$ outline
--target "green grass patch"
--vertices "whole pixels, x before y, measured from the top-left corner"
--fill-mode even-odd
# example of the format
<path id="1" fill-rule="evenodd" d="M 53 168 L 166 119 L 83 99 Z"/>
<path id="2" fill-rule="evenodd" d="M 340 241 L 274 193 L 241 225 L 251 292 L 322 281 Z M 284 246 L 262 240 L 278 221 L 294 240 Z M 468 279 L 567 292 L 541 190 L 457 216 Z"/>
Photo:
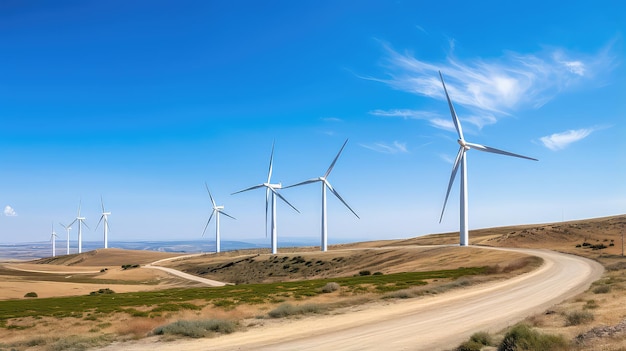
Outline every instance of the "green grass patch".
<path id="1" fill-rule="evenodd" d="M 68 317 L 83 318 L 83 313 L 89 312 L 93 314 L 123 312 L 133 315 L 147 315 L 161 311 L 169 311 L 185 309 L 200 309 L 188 301 L 204 301 L 208 304 L 219 305 L 230 308 L 240 304 L 255 304 L 268 303 L 279 300 L 283 297 L 288 296 L 301 299 L 320 294 L 325 285 L 331 282 L 339 284 L 346 293 L 358 294 L 367 292 L 380 293 L 395 291 L 426 284 L 426 279 L 454 279 L 464 276 L 484 274 L 486 267 L 475 267 L 425 272 L 408 272 L 392 274 L 349 277 L 340 277 L 290 282 L 284 282 L 204 288 L 181 288 L 153 291 L 107 294 L 88 296 L 45 298 L 0 301 L 0 326 L 6 326 L 6 321 L 13 318 L 48 316 L 61 318 Z M 142 307 L 151 312 L 141 312 Z"/>
<path id="2" fill-rule="evenodd" d="M 498 351 L 565 351 L 570 349 L 568 343 L 561 335 L 544 334 L 532 329 L 527 325 L 523 324 L 518 324 L 508 331 L 498 348 Z"/>

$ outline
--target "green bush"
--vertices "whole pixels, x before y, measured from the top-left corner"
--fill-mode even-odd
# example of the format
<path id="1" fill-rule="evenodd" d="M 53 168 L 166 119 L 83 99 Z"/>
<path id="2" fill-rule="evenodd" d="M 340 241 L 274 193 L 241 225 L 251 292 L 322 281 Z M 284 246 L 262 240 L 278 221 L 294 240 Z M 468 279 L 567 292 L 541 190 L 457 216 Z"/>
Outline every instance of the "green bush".
<path id="1" fill-rule="evenodd" d="M 322 293 L 330 293 L 339 290 L 340 286 L 338 283 L 334 282 L 330 282 L 326 284 L 321 290 Z"/>
<path id="2" fill-rule="evenodd" d="M 501 343 L 498 347 L 498 351 L 564 351 L 568 350 L 568 343 L 561 335 L 543 334 L 531 329 L 528 325 L 522 324 L 518 324 L 508 331 Z"/>
<path id="3" fill-rule="evenodd" d="M 104 288 L 96 291 L 90 292 L 89 296 L 93 296 L 107 294 L 112 294 L 116 293 L 112 290 L 108 288 Z"/>
<path id="4" fill-rule="evenodd" d="M 236 330 L 236 323 L 226 320 L 217 320 L 212 319 L 208 320 L 200 320 L 194 321 L 182 320 L 163 326 L 157 328 L 153 330 L 153 335 L 178 335 L 196 338 L 200 338 L 212 335 L 213 333 L 230 334 Z"/>
<path id="5" fill-rule="evenodd" d="M 36 292 L 29 292 L 25 294 L 24 297 L 36 297 L 34 298 L 38 297 L 38 296 Z"/>
<path id="6" fill-rule="evenodd" d="M 491 337 L 488 333 L 484 332 L 477 332 L 471 336 L 469 340 L 463 343 L 454 350 L 459 351 L 480 351 L 483 347 L 492 345 L 492 341 Z"/>
<path id="7" fill-rule="evenodd" d="M 611 288 L 610 285 L 600 285 L 602 286 L 598 286 L 593 289 L 593 293 L 598 294 L 605 294 L 609 292 L 610 292 Z"/>
<path id="8" fill-rule="evenodd" d="M 371 275 L 371 272 L 368 270 L 363 270 L 359 272 L 359 275 L 362 276 L 366 276 Z"/>
<path id="9" fill-rule="evenodd" d="M 288 303 L 280 304 L 277 308 L 267 313 L 272 318 L 282 318 L 294 315 L 300 315 L 309 314 L 320 313 L 324 310 L 320 305 L 314 304 L 306 304 L 295 306 Z"/>
<path id="10" fill-rule="evenodd" d="M 573 311 L 575 312 L 567 313 L 565 314 L 566 320 L 566 326 L 574 326 L 588 323 L 594 320 L 594 316 L 591 312 L 585 311 Z"/>

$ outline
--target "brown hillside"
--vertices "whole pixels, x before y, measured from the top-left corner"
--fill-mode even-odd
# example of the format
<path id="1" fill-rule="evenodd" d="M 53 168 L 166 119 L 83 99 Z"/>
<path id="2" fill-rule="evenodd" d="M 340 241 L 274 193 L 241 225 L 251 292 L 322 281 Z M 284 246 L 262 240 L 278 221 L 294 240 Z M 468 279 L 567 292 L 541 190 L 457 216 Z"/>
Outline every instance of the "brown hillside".
<path id="1" fill-rule="evenodd" d="M 70 266 L 92 266 L 96 267 L 115 266 L 120 266 L 126 264 L 147 264 L 161 259 L 180 256 L 180 253 L 171 253 L 142 250 L 128 250 L 111 248 L 109 249 L 99 249 L 79 254 L 66 255 L 46 258 L 33 261 L 30 263 Z"/>

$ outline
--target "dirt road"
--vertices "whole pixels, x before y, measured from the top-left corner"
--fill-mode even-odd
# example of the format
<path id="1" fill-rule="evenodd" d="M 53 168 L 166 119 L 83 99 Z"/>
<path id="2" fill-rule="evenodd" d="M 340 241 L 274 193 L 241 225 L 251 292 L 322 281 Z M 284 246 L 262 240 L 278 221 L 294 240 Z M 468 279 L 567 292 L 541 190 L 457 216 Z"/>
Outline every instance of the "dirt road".
<path id="1" fill-rule="evenodd" d="M 132 351 L 158 349 L 163 350 L 327 350 L 439 350 L 454 347 L 477 331 L 496 331 L 516 322 L 531 314 L 538 313 L 559 302 L 586 290 L 590 284 L 601 276 L 604 268 L 596 262 L 580 257 L 543 250 L 509 249 L 538 256 L 544 259 L 545 264 L 535 271 L 507 280 L 461 289 L 433 297 L 381 303 L 366 307 L 359 311 L 339 315 L 309 317 L 298 320 L 290 319 L 253 328 L 247 331 L 210 339 L 186 340 L 154 344 L 154 339 L 149 338 L 133 343 L 111 345 L 104 350 L 124 349 Z"/>
<path id="2" fill-rule="evenodd" d="M 217 281 L 200 277 L 183 272 L 170 268 L 157 265 L 163 262 L 190 257 L 198 256 L 203 254 L 191 254 L 193 255 L 188 255 L 168 258 L 162 259 L 143 266 L 145 268 L 156 269 L 161 270 L 184 279 L 201 283 L 210 286 L 224 286 L 228 284 L 226 283 Z"/>

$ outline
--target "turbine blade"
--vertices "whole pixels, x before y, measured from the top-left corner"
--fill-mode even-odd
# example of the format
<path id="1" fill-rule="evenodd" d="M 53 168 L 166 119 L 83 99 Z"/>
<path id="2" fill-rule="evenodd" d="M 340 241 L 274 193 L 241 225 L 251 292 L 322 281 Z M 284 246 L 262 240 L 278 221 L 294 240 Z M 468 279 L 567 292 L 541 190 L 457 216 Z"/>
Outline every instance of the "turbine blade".
<path id="1" fill-rule="evenodd" d="M 83 221 L 83 223 L 82 221 L 83 225 L 89 229 L 91 228 Z"/>
<path id="2" fill-rule="evenodd" d="M 260 184 L 235 192 L 230 195 L 232 195 L 240 193 L 251 190 L 260 188 L 265 186 L 264 184 Z"/>
<path id="3" fill-rule="evenodd" d="M 226 216 L 235 220 L 236 220 L 236 218 L 222 211 L 220 211 L 220 213 Z"/>
<path id="4" fill-rule="evenodd" d="M 275 140 L 272 145 L 272 149 L 271 154 L 269 166 L 267 183 L 269 184 L 271 179 L 272 174 L 273 160 L 274 149 L 275 145 Z"/>
<path id="5" fill-rule="evenodd" d="M 217 207 L 217 206 L 208 187 L 207 183 L 205 181 L 205 186 L 208 193 L 210 197 L 211 202 L 213 206 L 213 208 Z"/>
<path id="6" fill-rule="evenodd" d="M 440 218 L 439 223 L 441 223 L 443 217 L 450 191 L 456 175 L 463 154 L 466 150 L 461 146 L 458 153 L 454 163 L 445 198 Z"/>
<path id="7" fill-rule="evenodd" d="M 348 139 L 346 139 L 346 140 L 342 146 L 338 153 L 329 167 L 324 176 L 324 178 L 328 177 L 335 165 L 338 159 L 346 145 L 348 141 Z"/>
<path id="8" fill-rule="evenodd" d="M 537 159 L 517 154 L 502 150 L 482 145 L 473 143 L 469 143 L 465 142 L 470 148 L 475 149 L 481 151 L 509 156 L 538 161 Z"/>
<path id="9" fill-rule="evenodd" d="M 280 193 L 273 189 L 270 190 L 275 194 L 282 200 L 286 203 L 297 212 L 300 213 L 300 211 L 296 208 L 283 197 Z"/>
<path id="10" fill-rule="evenodd" d="M 216 211 L 214 210 L 213 210 L 207 222 L 203 231 L 202 236 L 204 236 L 210 222 L 212 218 Z"/>
<path id="11" fill-rule="evenodd" d="M 102 221 L 104 217 L 104 216 L 103 214 L 100 218 L 100 219 L 97 224 L 97 225 L 94 230 L 98 228 L 99 225 Z"/>
<path id="12" fill-rule="evenodd" d="M 360 219 L 360 218 L 356 213 L 347 203 L 332 186 L 330 183 L 326 182 L 325 183 L 326 185 L 331 192 L 348 208 L 356 217 Z"/>
<path id="13" fill-rule="evenodd" d="M 59 222 L 59 223 L 63 228 L 67 230 L 67 227 L 63 224 Z"/>
<path id="14" fill-rule="evenodd" d="M 78 215 L 77 217 L 80 217 L 80 212 L 82 203 L 82 199 L 80 200 L 79 200 Z"/>
<path id="15" fill-rule="evenodd" d="M 464 140 L 462 129 L 460 122 L 457 116 L 453 105 L 447 91 L 443 77 L 441 71 L 439 71 L 440 78 L 442 83 L 449 107 L 455 127 L 459 136 L 460 140 Z"/>
<path id="16" fill-rule="evenodd" d="M 68 226 L 68 227 L 74 225 L 72 224 L 76 223 L 77 219 L 75 219 L 75 220 L 71 222 Z"/>
<path id="17" fill-rule="evenodd" d="M 104 207 L 102 195 L 101 196 L 101 202 L 102 212 L 105 212 L 105 207 Z"/>
<path id="18" fill-rule="evenodd" d="M 312 178 L 314 179 L 310 179 L 306 181 L 305 181 L 295 184 L 283 187 L 281 188 L 284 189 L 294 187 L 302 185 L 309 184 L 321 181 L 319 178 Z"/>

